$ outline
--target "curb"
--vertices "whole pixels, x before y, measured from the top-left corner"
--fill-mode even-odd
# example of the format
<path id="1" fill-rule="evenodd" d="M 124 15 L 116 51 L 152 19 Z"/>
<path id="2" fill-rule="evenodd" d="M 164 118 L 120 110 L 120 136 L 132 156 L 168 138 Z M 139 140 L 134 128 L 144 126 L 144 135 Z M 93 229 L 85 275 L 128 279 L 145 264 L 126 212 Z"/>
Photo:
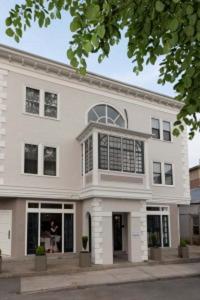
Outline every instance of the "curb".
<path id="1" fill-rule="evenodd" d="M 53 288 L 49 289 L 44 289 L 33 291 L 24 292 L 18 291 L 19 294 L 24 295 L 38 294 L 43 293 L 59 291 L 70 290 L 74 290 L 92 288 L 96 288 L 106 286 L 126 285 L 130 284 L 139 283 L 151 282 L 162 281 L 178 279 L 191 278 L 200 277 L 200 273 L 195 273 L 197 274 L 178 275 L 174 276 L 168 276 L 161 278 L 156 277 L 147 279 L 140 279 L 115 282 L 102 283 L 96 284 L 76 285 L 72 285 L 68 287 Z"/>

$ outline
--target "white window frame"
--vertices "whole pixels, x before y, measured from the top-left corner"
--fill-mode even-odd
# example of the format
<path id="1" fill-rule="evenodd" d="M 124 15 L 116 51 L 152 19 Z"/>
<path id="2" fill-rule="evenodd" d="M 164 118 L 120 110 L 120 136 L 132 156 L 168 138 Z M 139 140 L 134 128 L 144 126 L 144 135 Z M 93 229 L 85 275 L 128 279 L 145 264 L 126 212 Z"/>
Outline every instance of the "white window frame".
<path id="1" fill-rule="evenodd" d="M 162 187 L 167 187 L 171 188 L 175 187 L 175 170 L 174 163 L 167 161 L 160 161 L 156 159 L 157 160 L 152 160 L 152 184 L 153 186 Z M 161 163 L 161 174 L 162 182 L 163 183 L 159 184 L 154 183 L 153 172 L 153 166 L 154 162 L 158 162 Z M 172 165 L 172 171 L 173 183 L 174 184 L 170 185 L 165 184 L 165 167 L 164 169 L 165 164 L 169 164 Z"/>
<path id="2" fill-rule="evenodd" d="M 23 141 L 21 148 L 21 158 L 22 156 L 21 165 L 21 175 L 29 176 L 44 177 L 52 178 L 56 178 L 60 177 L 59 172 L 59 146 L 54 145 L 46 143 L 44 144 L 40 144 L 28 141 L 24 142 Z M 38 146 L 38 172 L 37 174 L 27 173 L 24 172 L 25 154 L 24 150 L 25 148 L 25 144 L 33 144 Z M 51 175 L 45 175 L 44 172 L 44 147 L 49 147 L 56 148 L 56 174 L 55 176 Z"/>
<path id="3" fill-rule="evenodd" d="M 150 116 L 150 121 L 151 135 L 152 133 L 152 119 L 156 119 L 159 120 L 160 126 L 160 139 L 154 138 L 152 135 L 151 139 L 155 141 L 158 140 L 156 141 L 160 141 L 168 143 L 173 143 L 173 133 L 172 135 L 173 122 L 166 119 L 165 118 L 163 119 L 159 117 L 152 115 L 154 116 Z M 164 120 L 165 122 L 169 122 L 170 124 L 171 136 L 171 140 L 169 141 L 164 140 L 163 137 L 163 124 Z"/>
<path id="4" fill-rule="evenodd" d="M 36 117 L 53 120 L 58 121 L 60 120 L 60 93 L 50 88 L 51 89 L 46 89 L 40 88 L 31 83 L 32 84 L 28 84 L 28 82 L 23 88 L 23 100 L 24 98 L 23 105 L 23 114 L 31 116 Z M 26 112 L 26 89 L 27 87 L 39 90 L 40 95 L 39 100 L 39 114 L 35 114 L 28 112 Z M 45 92 L 47 92 L 52 93 L 57 95 L 57 117 L 55 118 L 47 116 L 44 115 L 45 96 Z"/>
<path id="5" fill-rule="evenodd" d="M 171 223 L 170 212 L 170 208 L 169 206 L 161 205 L 154 205 L 148 204 L 146 207 L 146 215 L 159 215 L 160 217 L 161 234 L 161 247 L 165 248 L 169 248 L 167 247 L 163 247 L 163 226 L 162 217 L 163 215 L 168 216 L 168 223 L 169 239 L 169 247 L 171 247 Z M 155 207 L 160 209 L 158 210 L 152 211 L 148 211 L 147 208 L 148 207 Z M 162 210 L 162 208 L 167 208 L 167 210 Z"/>
<path id="6" fill-rule="evenodd" d="M 64 218 L 64 214 L 68 213 L 73 214 L 73 252 L 68 252 L 71 253 L 76 253 L 76 203 L 74 202 L 69 201 L 65 202 L 57 201 L 43 201 L 31 200 L 26 202 L 25 227 L 25 256 L 30 256 L 27 252 L 27 227 L 28 213 L 38 213 L 40 217 L 42 212 L 45 213 L 61 213 L 62 215 L 62 241 L 64 241 L 64 224 L 63 220 Z M 44 203 L 47 204 L 62 204 L 62 209 L 42 209 L 40 205 Z M 38 223 L 38 247 L 40 244 L 40 218 L 39 216 Z M 28 205 L 30 203 L 38 203 L 39 207 L 37 208 L 29 208 Z M 71 204 L 73 205 L 73 209 L 64 209 L 64 204 Z M 64 242 L 62 242 L 62 249 L 61 254 L 67 253 L 63 251 L 64 249 Z"/>

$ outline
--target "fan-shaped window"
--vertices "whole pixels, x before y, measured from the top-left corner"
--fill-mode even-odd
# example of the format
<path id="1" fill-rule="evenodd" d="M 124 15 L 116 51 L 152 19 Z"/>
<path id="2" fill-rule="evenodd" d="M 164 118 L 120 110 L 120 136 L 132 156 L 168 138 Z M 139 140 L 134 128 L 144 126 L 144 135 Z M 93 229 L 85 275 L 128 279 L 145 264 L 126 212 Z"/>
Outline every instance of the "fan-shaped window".
<path id="1" fill-rule="evenodd" d="M 92 122 L 90 121 L 96 122 L 108 124 L 110 124 L 121 127 L 125 128 L 125 122 L 123 118 L 119 112 L 110 106 L 109 105 L 101 104 L 99 105 L 97 105 L 90 110 L 88 114 L 88 122 Z"/>

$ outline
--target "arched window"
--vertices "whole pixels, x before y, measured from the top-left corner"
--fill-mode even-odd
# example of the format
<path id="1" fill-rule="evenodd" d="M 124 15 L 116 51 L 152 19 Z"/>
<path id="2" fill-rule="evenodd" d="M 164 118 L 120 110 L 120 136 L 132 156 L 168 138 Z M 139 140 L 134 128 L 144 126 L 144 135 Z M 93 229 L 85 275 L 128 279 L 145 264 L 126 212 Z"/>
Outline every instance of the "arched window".
<path id="1" fill-rule="evenodd" d="M 92 122 L 90 121 L 107 124 L 111 124 L 120 127 L 125 127 L 125 122 L 123 118 L 119 112 L 117 110 L 110 106 L 105 104 L 99 104 L 101 105 L 97 105 L 90 109 L 89 113 L 88 114 L 88 122 Z"/>

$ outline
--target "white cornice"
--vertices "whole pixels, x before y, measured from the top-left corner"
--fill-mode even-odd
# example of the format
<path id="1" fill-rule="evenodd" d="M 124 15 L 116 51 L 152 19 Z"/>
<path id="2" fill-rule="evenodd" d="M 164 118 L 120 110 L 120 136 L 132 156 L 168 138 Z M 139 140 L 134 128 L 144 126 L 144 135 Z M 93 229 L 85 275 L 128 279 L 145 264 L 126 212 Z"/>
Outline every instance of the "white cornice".
<path id="1" fill-rule="evenodd" d="M 77 138 L 77 139 L 80 143 L 93 129 L 102 130 L 105 132 L 110 133 L 120 133 L 120 134 L 132 137 L 138 137 L 146 139 L 151 138 L 152 136 L 151 134 L 140 132 L 134 131 L 127 129 L 110 125 L 104 124 L 102 123 L 90 122 L 79 135 Z"/>
<path id="2" fill-rule="evenodd" d="M 25 67 L 30 69 L 44 72 L 53 76 L 57 78 L 61 78 L 66 80 L 69 79 L 81 85 L 89 85 L 101 90 L 106 90 L 110 92 L 125 96 L 132 97 L 136 97 L 142 100 L 142 101 L 158 105 L 158 104 L 169 108 L 173 108 L 177 110 L 180 110 L 183 104 L 177 101 L 170 97 L 157 93 L 115 80 L 102 76 L 92 73 L 88 72 L 86 76 L 82 76 L 78 74 L 75 70 L 68 65 L 45 58 L 22 51 L 9 47 L 0 44 L 0 59 L 12 65 L 16 65 L 19 67 Z"/>

